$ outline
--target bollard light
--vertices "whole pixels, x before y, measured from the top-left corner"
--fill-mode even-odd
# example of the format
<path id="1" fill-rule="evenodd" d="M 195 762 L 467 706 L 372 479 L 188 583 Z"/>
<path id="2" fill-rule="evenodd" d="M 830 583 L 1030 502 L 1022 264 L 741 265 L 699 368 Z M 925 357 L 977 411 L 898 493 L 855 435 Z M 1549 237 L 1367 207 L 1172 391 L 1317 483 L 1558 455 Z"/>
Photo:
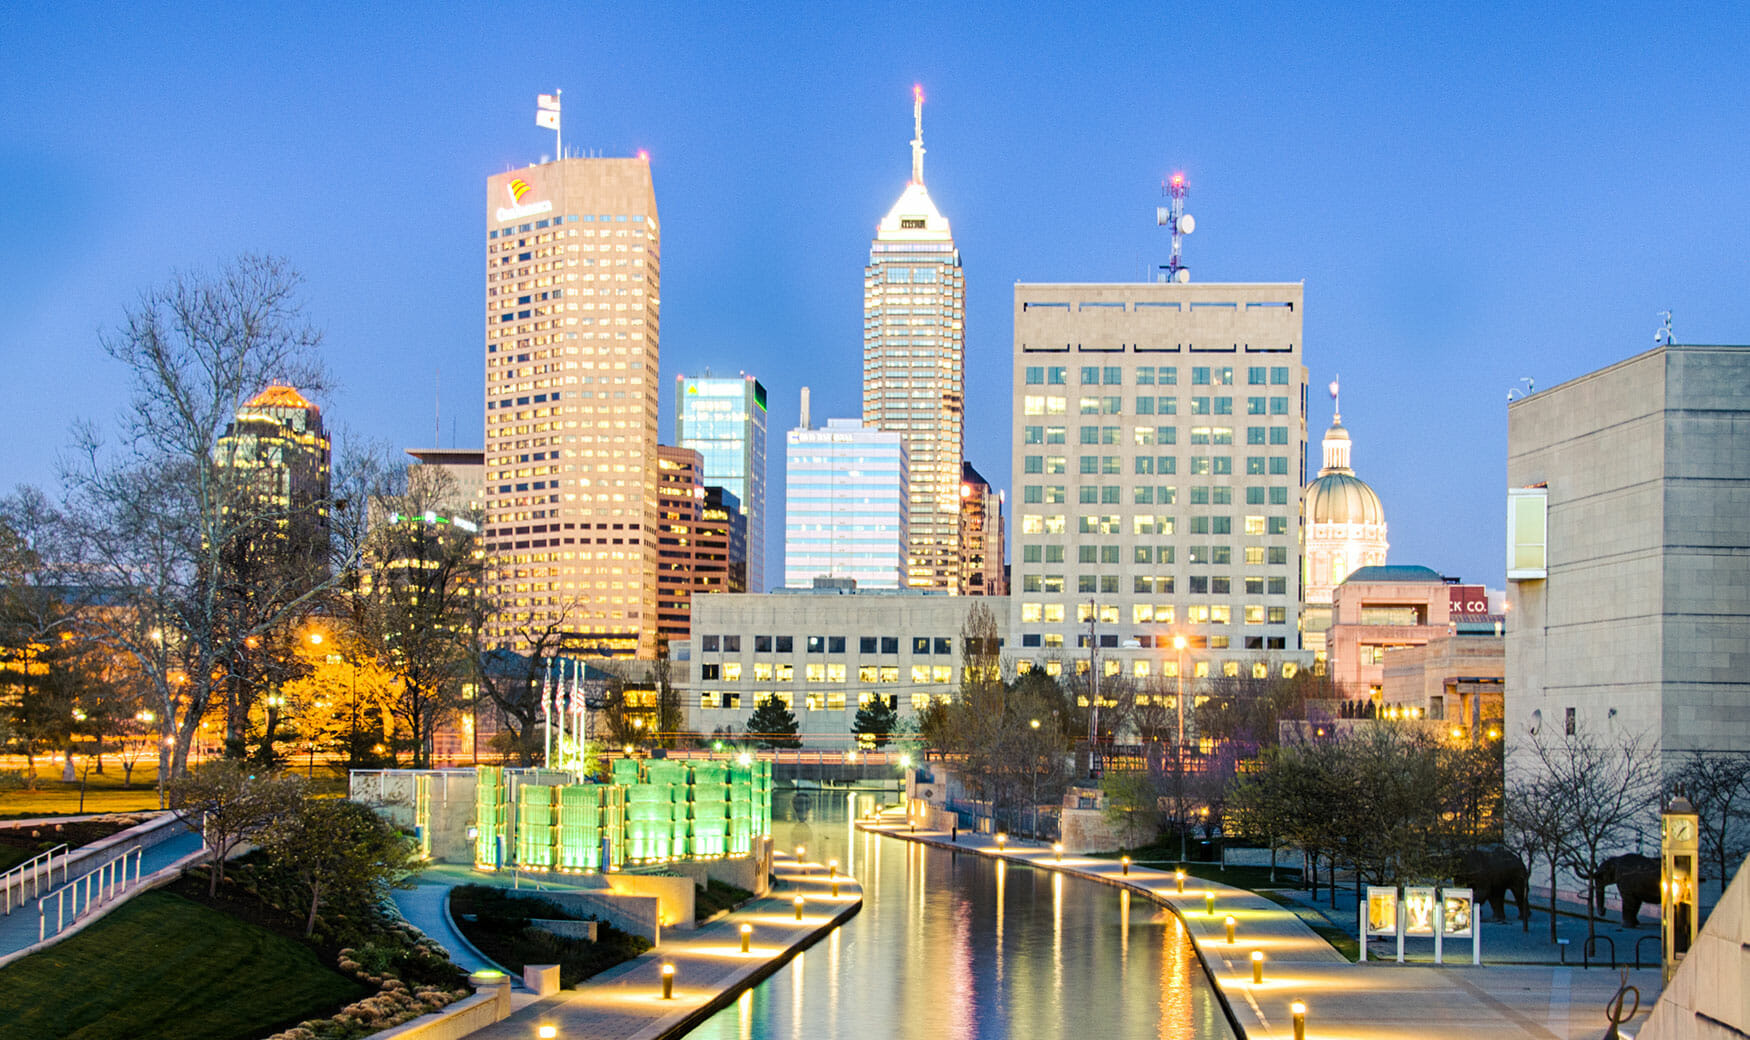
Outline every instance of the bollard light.
<path id="1" fill-rule="evenodd" d="M 750 942 L 752 930 L 752 925 L 743 923 L 740 927 L 740 952 L 745 954 L 750 952 Z"/>
<path id="2" fill-rule="evenodd" d="M 839 895 L 840 881 L 837 877 L 831 878 L 831 895 L 836 899 Z"/>
<path id="3" fill-rule="evenodd" d="M 799 895 L 794 898 L 793 902 L 795 910 L 795 918 L 798 922 L 803 920 L 803 916 L 804 898 Z"/>
<path id="4" fill-rule="evenodd" d="M 1305 1025 L 1306 1007 L 1303 1002 L 1295 1001 L 1291 1005 L 1294 1040 L 1305 1040 Z"/>
<path id="5" fill-rule="evenodd" d="M 838 859 L 831 859 L 828 861 L 829 871 L 829 876 L 837 878 L 838 870 Z"/>
<path id="6" fill-rule="evenodd" d="M 805 853 L 805 847 L 800 845 L 795 848 L 795 857 L 798 865 L 806 874 Z"/>
<path id="7" fill-rule="evenodd" d="M 558 1034 L 556 1026 L 550 1025 L 541 1025 L 537 1031 L 537 1037 L 541 1040 L 555 1040 Z"/>
<path id="8" fill-rule="evenodd" d="M 1183 894 L 1186 875 L 1183 869 L 1177 869 L 1175 872 L 1175 879 L 1178 893 Z"/>
<path id="9" fill-rule="evenodd" d="M 672 1000 L 674 977 L 676 969 L 673 963 L 664 963 L 661 968 L 662 978 L 662 1000 Z"/>
<path id="10" fill-rule="evenodd" d="M 999 832 L 995 836 L 995 840 L 998 850 L 1001 851 L 1005 848 L 1007 839 L 1006 833 Z"/>
<path id="11" fill-rule="evenodd" d="M 1254 985 L 1261 985 L 1263 981 L 1263 967 L 1264 955 L 1262 951 L 1258 950 L 1253 950 L 1250 955 L 1252 970 L 1253 981 Z"/>
<path id="12" fill-rule="evenodd" d="M 1211 891 L 1206 891 L 1204 894 L 1206 902 L 1206 915 L 1213 916 L 1215 904 L 1215 894 Z"/>
<path id="13" fill-rule="evenodd" d="M 1056 858 L 1056 862 L 1061 863 L 1063 854 L 1063 846 L 1061 842 L 1053 843 L 1052 848 Z"/>
<path id="14" fill-rule="evenodd" d="M 1129 856 L 1121 856 L 1121 874 L 1128 877 L 1130 863 L 1131 861 Z"/>
<path id="15" fill-rule="evenodd" d="M 1226 943 L 1231 945 L 1235 943 L 1236 919 L 1233 915 L 1226 915 L 1225 920 Z"/>

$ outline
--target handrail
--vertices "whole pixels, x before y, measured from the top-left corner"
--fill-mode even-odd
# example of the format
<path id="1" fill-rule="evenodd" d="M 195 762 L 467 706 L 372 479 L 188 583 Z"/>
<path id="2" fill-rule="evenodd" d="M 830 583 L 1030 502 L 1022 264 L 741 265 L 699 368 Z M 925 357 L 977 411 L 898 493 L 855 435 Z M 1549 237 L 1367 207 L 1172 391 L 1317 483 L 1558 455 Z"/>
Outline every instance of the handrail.
<path id="1" fill-rule="evenodd" d="M 67 914 L 68 895 L 72 896 L 73 910 L 70 921 L 75 922 L 95 906 L 107 902 L 128 889 L 127 860 L 131 855 L 134 860 L 133 885 L 137 887 L 140 881 L 143 846 L 136 845 L 90 871 L 39 898 L 39 942 L 46 940 L 49 935 L 61 933 L 70 922 Z M 57 904 L 57 926 L 52 934 L 46 927 L 46 905 L 52 898 Z"/>
<path id="2" fill-rule="evenodd" d="M 41 895 L 43 875 L 47 875 L 46 879 L 49 885 L 53 886 L 54 858 L 57 852 L 61 854 L 62 881 L 66 882 L 71 848 L 63 842 L 0 875 L 0 889 L 4 889 L 4 915 L 10 915 L 14 906 L 12 893 L 15 880 L 19 891 L 17 906 L 23 906 L 27 897 L 24 891 L 26 885 L 30 884 L 32 897 Z"/>

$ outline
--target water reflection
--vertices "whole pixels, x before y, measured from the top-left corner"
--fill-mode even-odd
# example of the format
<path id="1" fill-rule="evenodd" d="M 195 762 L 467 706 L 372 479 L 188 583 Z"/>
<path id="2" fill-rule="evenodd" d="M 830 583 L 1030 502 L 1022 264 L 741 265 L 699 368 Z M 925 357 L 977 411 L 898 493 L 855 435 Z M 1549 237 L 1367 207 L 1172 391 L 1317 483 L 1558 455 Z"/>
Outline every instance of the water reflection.
<path id="1" fill-rule="evenodd" d="M 862 911 L 816 946 L 689 1035 L 706 1040 L 842 1037 L 895 1038 L 922 1034 L 958 1040 L 1022 1036 L 1044 1040 L 1083 1040 L 1090 1035 L 1186 1040 L 1232 1036 L 1178 920 L 1145 899 L 1131 899 L 1109 887 L 991 862 L 991 857 L 927 848 L 858 832 L 849 827 L 849 798 L 815 791 L 799 821 L 790 790 L 779 790 L 774 799 L 774 840 L 779 848 L 806 845 L 811 859 L 837 858 L 859 878 L 866 892 Z"/>

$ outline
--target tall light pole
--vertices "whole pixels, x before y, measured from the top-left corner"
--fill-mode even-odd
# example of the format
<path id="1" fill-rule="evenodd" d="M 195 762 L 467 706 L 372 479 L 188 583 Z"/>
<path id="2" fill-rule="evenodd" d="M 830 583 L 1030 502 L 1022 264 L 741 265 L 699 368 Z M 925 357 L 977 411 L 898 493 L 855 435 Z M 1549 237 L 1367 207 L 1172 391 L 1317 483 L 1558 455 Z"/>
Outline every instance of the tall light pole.
<path id="1" fill-rule="evenodd" d="M 1098 608 L 1094 600 L 1090 599 L 1089 608 L 1089 678 L 1091 709 L 1090 742 L 1090 778 L 1098 778 L 1100 774 L 1098 750 L 1099 731 L 1099 709 L 1100 705 L 1098 659 L 1097 650 L 1098 643 L 1097 630 Z"/>
<path id="2" fill-rule="evenodd" d="M 1183 791 L 1185 780 L 1184 774 L 1186 767 L 1184 742 L 1185 728 L 1185 652 L 1188 642 L 1184 635 L 1175 635 L 1173 641 L 1177 656 L 1176 678 L 1177 682 L 1176 708 L 1177 724 L 1175 735 L 1175 775 L 1177 780 L 1179 809 L 1183 809 Z M 1181 819 L 1179 823 L 1181 846 L 1180 863 L 1184 862 L 1186 855 L 1185 821 Z"/>

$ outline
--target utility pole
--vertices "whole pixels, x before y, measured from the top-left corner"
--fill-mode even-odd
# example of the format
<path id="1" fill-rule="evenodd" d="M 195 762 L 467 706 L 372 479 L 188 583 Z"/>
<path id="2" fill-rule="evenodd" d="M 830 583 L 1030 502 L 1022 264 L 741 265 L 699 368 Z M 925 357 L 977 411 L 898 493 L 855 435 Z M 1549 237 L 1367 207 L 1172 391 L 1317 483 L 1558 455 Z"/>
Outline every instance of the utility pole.
<path id="1" fill-rule="evenodd" d="M 1089 682 L 1091 709 L 1090 744 L 1090 778 L 1098 779 L 1101 775 L 1098 749 L 1100 696 L 1097 646 L 1098 646 L 1097 626 L 1098 616 L 1096 602 L 1091 599 L 1089 605 Z"/>

